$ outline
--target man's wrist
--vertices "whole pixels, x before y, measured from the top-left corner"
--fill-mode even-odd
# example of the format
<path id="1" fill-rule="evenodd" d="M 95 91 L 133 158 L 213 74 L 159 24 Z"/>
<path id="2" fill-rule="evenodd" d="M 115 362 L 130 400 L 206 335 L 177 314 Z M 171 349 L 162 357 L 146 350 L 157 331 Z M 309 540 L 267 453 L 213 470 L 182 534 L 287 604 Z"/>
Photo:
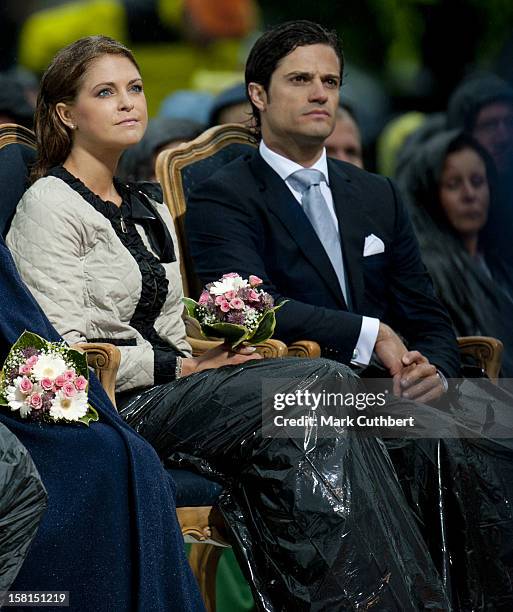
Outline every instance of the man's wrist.
<path id="1" fill-rule="evenodd" d="M 379 324 L 378 330 L 378 334 L 376 339 L 376 343 L 384 340 L 390 338 L 393 333 L 392 329 L 386 324 L 380 321 Z"/>

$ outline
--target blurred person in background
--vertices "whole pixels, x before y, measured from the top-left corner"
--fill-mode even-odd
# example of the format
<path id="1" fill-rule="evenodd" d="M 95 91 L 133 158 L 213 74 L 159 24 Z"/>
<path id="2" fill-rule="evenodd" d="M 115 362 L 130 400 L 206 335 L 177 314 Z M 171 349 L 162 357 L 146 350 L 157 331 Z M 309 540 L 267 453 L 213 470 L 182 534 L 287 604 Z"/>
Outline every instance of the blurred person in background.
<path id="1" fill-rule="evenodd" d="M 419 147 L 434 136 L 444 130 L 446 125 L 446 115 L 443 111 L 437 113 L 423 114 L 419 117 L 415 118 L 416 113 L 408 113 L 403 116 L 408 124 L 407 127 L 407 132 L 393 155 L 391 172 L 389 176 L 396 176 L 401 172 L 403 167 L 409 163 Z M 410 120 L 406 119 L 409 114 Z M 398 120 L 399 125 L 400 127 L 400 120 Z"/>
<path id="2" fill-rule="evenodd" d="M 409 137 L 425 120 L 425 114 L 417 111 L 411 111 L 395 116 L 386 123 L 377 140 L 376 145 L 376 171 L 380 174 L 391 177 L 395 175 L 395 171 L 397 166 L 397 158 L 402 148 Z"/>
<path id="3" fill-rule="evenodd" d="M 210 112 L 209 123 L 210 126 L 219 125 L 230 123 L 239 123 L 248 127 L 252 127 L 252 115 L 251 106 L 247 97 L 245 84 L 242 82 L 231 86 L 221 91 L 219 95 L 215 98 Z"/>
<path id="4" fill-rule="evenodd" d="M 342 105 L 338 107 L 335 126 L 333 131 L 330 136 L 326 139 L 325 144 L 327 155 L 329 157 L 350 163 L 364 169 L 362 144 L 360 131 L 353 111 L 347 106 Z"/>
<path id="5" fill-rule="evenodd" d="M 469 133 L 485 148 L 492 157 L 500 177 L 511 175 L 513 168 L 513 87 L 503 80 L 493 74 L 479 74 L 464 80 L 453 93 L 448 103 L 447 118 L 447 128 L 460 128 Z"/>
<path id="6" fill-rule="evenodd" d="M 420 244 L 423 260 L 431 275 L 438 295 L 451 316 L 456 333 L 461 336 L 482 335 L 497 337 L 503 342 L 505 349 L 502 370 L 503 377 L 513 377 L 513 271 L 504 259 L 495 241 L 487 232 L 489 212 L 496 205 L 495 198 L 497 175 L 491 158 L 483 147 L 473 138 L 457 130 L 441 131 L 419 145 L 409 161 L 399 172 L 398 181 L 409 205 L 414 225 Z"/>
<path id="7" fill-rule="evenodd" d="M 472 76 L 460 84 L 449 100 L 447 112 L 447 127 L 463 129 L 467 133 L 473 136 L 486 150 L 494 161 L 498 175 L 497 192 L 497 203 L 490 213 L 488 231 L 494 235 L 494 239 L 501 249 L 503 258 L 507 260 L 509 265 L 513 266 L 512 232 L 513 228 L 513 87 L 495 75 L 486 73 Z"/>
<path id="8" fill-rule="evenodd" d="M 174 148 L 197 137 L 203 130 L 202 125 L 185 119 L 170 119 L 159 117 L 149 121 L 147 130 L 142 139 L 133 147 L 125 151 L 120 160 L 118 168 L 118 175 L 121 180 L 138 182 L 143 181 L 156 182 L 155 168 L 157 156 L 161 151 Z"/>
<path id="9" fill-rule="evenodd" d="M 35 107 L 31 102 L 20 80 L 13 74 L 0 73 L 0 124 L 7 123 L 16 123 L 30 128 L 32 126 Z"/>
<path id="10" fill-rule="evenodd" d="M 160 105 L 159 114 L 160 117 L 170 119 L 182 119 L 191 121 L 200 124 L 205 128 L 208 124 L 210 111 L 213 103 L 214 97 L 211 93 L 204 91 L 182 90 L 178 90 L 166 96 Z"/>

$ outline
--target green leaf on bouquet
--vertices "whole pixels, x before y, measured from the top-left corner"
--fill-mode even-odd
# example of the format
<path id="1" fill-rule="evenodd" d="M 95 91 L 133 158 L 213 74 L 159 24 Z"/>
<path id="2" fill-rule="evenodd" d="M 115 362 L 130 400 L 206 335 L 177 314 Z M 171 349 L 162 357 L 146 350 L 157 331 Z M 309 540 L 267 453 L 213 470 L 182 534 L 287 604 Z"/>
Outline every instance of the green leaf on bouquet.
<path id="1" fill-rule="evenodd" d="M 250 333 L 248 329 L 244 327 L 246 331 L 246 333 L 241 337 L 237 340 L 231 344 L 231 348 L 234 349 L 242 343 L 247 341 L 251 333 Z"/>
<path id="2" fill-rule="evenodd" d="M 276 318 L 275 313 L 289 300 L 284 300 L 279 304 L 265 314 L 262 318 L 256 330 L 248 337 L 248 341 L 252 344 L 257 344 L 267 340 L 273 336 L 276 324 Z"/>
<path id="3" fill-rule="evenodd" d="M 207 324 L 201 324 L 202 331 L 207 337 L 222 338 L 226 340 L 226 342 L 231 343 L 232 347 L 236 346 L 247 338 L 248 332 L 247 328 L 241 325 L 230 323 L 219 322 L 221 323 Z"/>
<path id="4" fill-rule="evenodd" d="M 194 300 L 190 298 L 185 297 L 181 299 L 186 308 L 188 315 L 193 318 L 197 318 L 196 315 L 196 308 L 198 307 L 198 303 Z"/>
<path id="5" fill-rule="evenodd" d="M 256 330 L 249 336 L 248 341 L 252 344 L 257 344 L 265 341 L 272 337 L 275 328 L 276 320 L 274 310 L 270 310 L 264 315 L 259 324 Z"/>
<path id="6" fill-rule="evenodd" d="M 82 417 L 78 421 L 88 426 L 90 422 L 95 422 L 99 420 L 99 416 L 97 411 L 89 404 L 87 414 Z"/>
<path id="7" fill-rule="evenodd" d="M 70 363 L 78 374 L 83 376 L 89 381 L 89 370 L 87 362 L 87 357 L 86 353 L 81 352 L 71 348 L 67 350 L 66 361 Z"/>
<path id="8" fill-rule="evenodd" d="M 10 353 L 16 350 L 21 349 L 31 348 L 32 347 L 38 350 L 46 348 L 50 343 L 39 335 L 29 331 L 25 330 L 11 348 Z"/>
<path id="9" fill-rule="evenodd" d="M 284 300 L 283 300 L 273 308 L 274 313 L 275 312 L 283 307 L 284 305 L 290 301 L 291 300 L 286 299 Z"/>
<path id="10" fill-rule="evenodd" d="M 4 393 L 0 392 L 0 406 L 6 406 L 8 405 L 7 398 L 2 394 Z M 4 375 L 3 368 L 0 372 L 0 389 L 3 389 L 4 384 Z"/>

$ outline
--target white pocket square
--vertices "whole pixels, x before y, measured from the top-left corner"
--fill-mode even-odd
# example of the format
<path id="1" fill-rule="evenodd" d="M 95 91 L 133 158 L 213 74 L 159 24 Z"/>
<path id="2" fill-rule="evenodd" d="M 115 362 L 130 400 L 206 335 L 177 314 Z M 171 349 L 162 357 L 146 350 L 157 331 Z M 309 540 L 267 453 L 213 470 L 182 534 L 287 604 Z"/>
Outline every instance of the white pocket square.
<path id="1" fill-rule="evenodd" d="M 385 247 L 384 243 L 380 238 L 373 234 L 371 234 L 365 238 L 364 248 L 363 252 L 363 256 L 366 257 L 385 252 Z"/>

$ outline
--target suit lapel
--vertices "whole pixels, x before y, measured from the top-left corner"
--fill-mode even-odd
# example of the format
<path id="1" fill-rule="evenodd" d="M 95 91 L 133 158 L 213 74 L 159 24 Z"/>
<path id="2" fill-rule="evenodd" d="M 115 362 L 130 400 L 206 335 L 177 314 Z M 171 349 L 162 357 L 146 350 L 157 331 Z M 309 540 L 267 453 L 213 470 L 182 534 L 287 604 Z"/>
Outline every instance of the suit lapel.
<path id="1" fill-rule="evenodd" d="M 359 312 L 364 302 L 363 254 L 366 232 L 369 227 L 369 223 L 362 198 L 347 175 L 339 165 L 328 159 L 328 168 L 330 183 L 335 209 L 339 224 L 339 229 L 344 259 L 345 272 L 352 298 L 352 308 L 355 312 Z"/>
<path id="2" fill-rule="evenodd" d="M 328 289 L 343 308 L 347 308 L 339 282 L 330 260 L 303 210 L 282 179 L 263 159 L 257 151 L 249 163 L 265 200 L 268 208 L 281 222 L 284 227 L 310 262 L 317 270 L 320 276 L 324 281 Z"/>

